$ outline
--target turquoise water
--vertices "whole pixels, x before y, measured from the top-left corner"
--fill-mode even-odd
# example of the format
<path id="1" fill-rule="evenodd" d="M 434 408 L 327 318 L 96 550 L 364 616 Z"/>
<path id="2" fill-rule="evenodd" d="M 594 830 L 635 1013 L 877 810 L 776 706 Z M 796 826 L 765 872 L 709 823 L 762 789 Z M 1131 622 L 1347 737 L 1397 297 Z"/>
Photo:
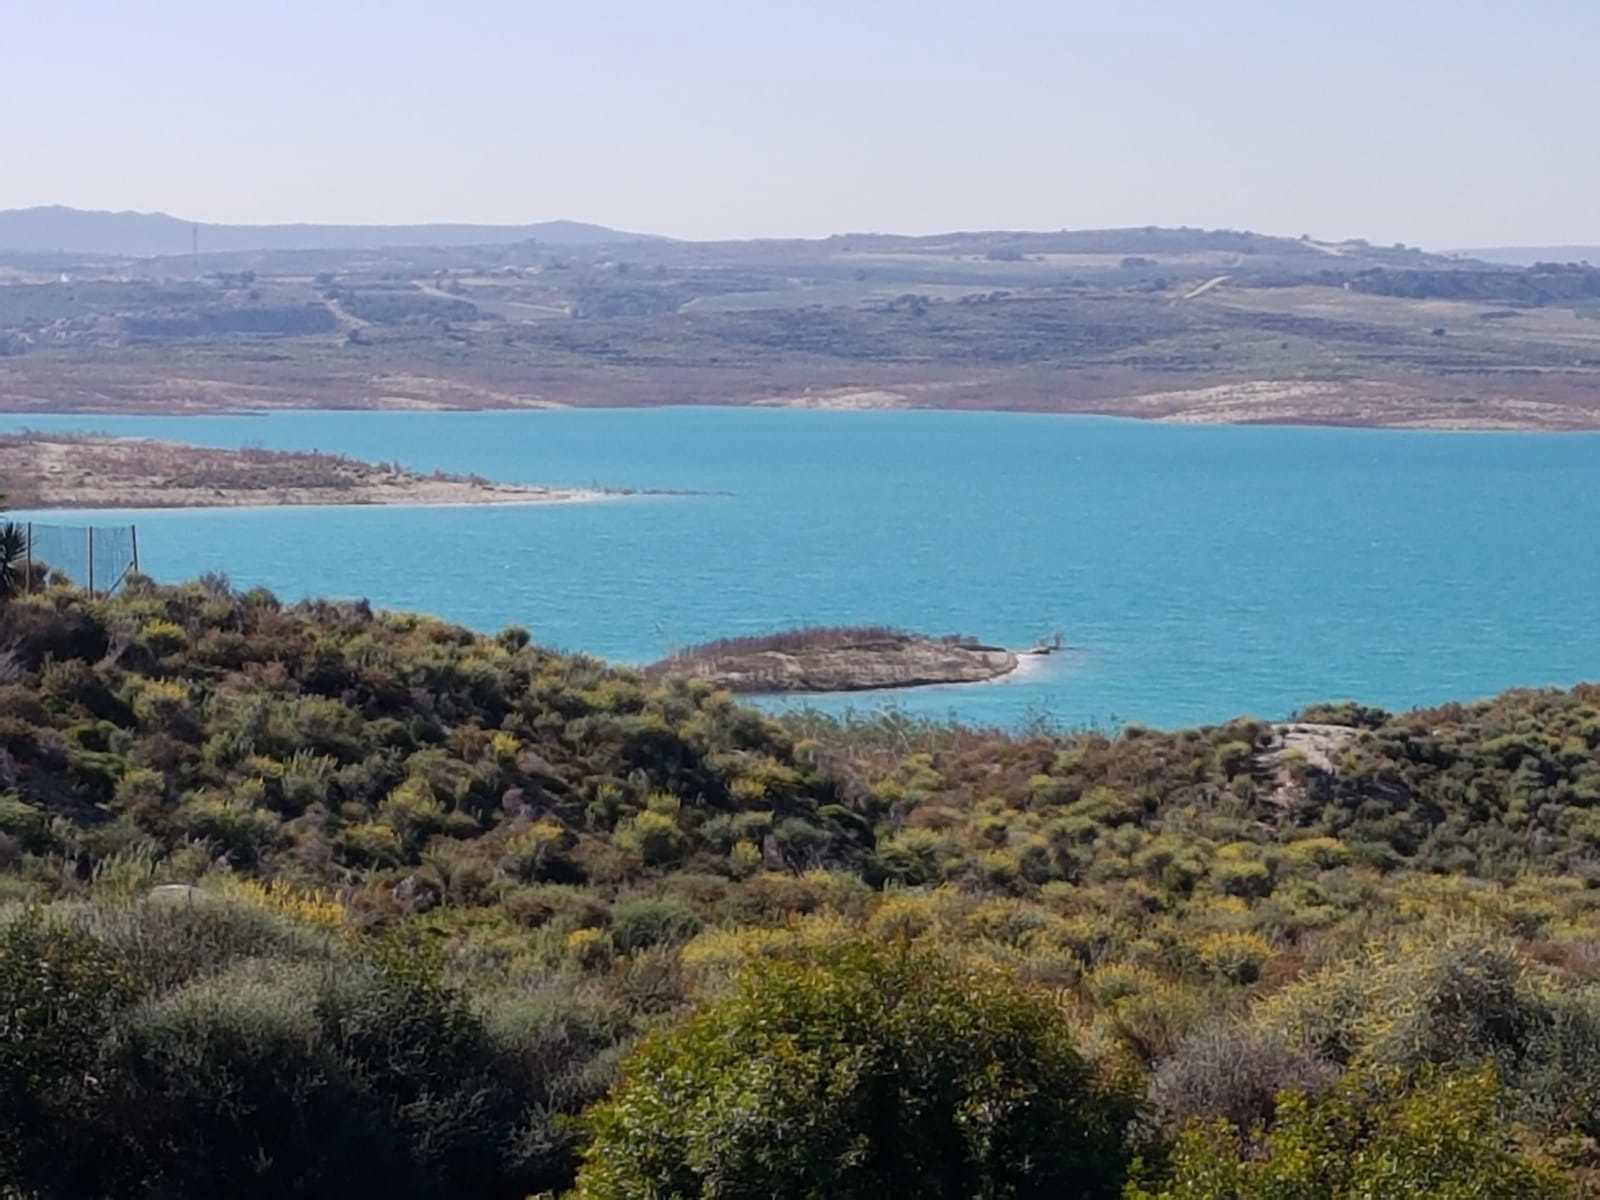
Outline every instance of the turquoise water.
<path id="1" fill-rule="evenodd" d="M 505 413 L 318 413 L 218 418 L 0 417 L 0 428 L 92 429 L 226 446 L 313 448 L 522 482 L 731 492 L 541 507 L 147 512 L 136 515 L 145 569 L 167 581 L 220 569 L 241 586 L 263 584 L 286 596 L 366 597 L 378 605 L 438 613 L 484 631 L 519 622 L 547 644 L 637 663 L 694 641 L 809 623 L 881 622 L 1020 645 L 1060 628 L 1072 649 L 1035 672 L 998 683 L 894 693 L 892 703 L 912 712 L 1012 725 L 1042 716 L 1067 725 L 1135 721 L 1168 727 L 1248 713 L 1276 717 L 1312 700 L 1349 697 L 1394 708 L 1600 676 L 1596 599 L 1600 594 L 1600 436 L 1471 435 L 1249 427 L 1187 427 L 1044 415 L 674 409 Z M 880 705 L 880 694 L 822 703 Z"/>

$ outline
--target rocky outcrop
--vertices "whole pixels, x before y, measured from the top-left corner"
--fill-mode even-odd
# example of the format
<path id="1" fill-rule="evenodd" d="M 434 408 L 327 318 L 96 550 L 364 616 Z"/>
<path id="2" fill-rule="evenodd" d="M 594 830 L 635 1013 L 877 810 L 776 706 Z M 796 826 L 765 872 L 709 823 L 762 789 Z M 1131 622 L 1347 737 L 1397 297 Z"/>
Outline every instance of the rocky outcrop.
<path id="1" fill-rule="evenodd" d="M 647 669 L 651 674 L 675 674 L 707 679 L 737 693 L 835 692 L 977 682 L 998 678 L 1018 668 L 1018 655 L 1008 650 L 957 638 L 939 638 L 887 631 L 826 630 L 777 635 L 770 639 L 739 639 L 680 653 Z"/>

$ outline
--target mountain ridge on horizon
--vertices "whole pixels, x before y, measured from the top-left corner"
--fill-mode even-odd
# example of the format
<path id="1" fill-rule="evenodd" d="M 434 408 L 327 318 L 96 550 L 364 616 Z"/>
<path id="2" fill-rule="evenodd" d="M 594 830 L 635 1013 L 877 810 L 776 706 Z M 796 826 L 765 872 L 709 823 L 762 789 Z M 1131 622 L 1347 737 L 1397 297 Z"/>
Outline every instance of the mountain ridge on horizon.
<path id="1" fill-rule="evenodd" d="M 459 246 L 515 243 L 531 240 L 566 246 L 663 240 L 656 235 L 633 233 L 589 223 L 561 220 L 505 225 L 446 222 L 382 225 L 305 222 L 254 225 L 188 221 L 163 212 L 85 210 L 63 205 L 48 205 L 0 210 L 0 251 L 31 253 L 59 252 L 137 257 L 156 257 L 189 253 L 193 247 L 193 232 L 198 228 L 201 253 L 222 253 L 281 250 L 382 249 L 412 246 Z"/>
<path id="2" fill-rule="evenodd" d="M 348 224 L 305 221 L 266 224 L 234 224 L 186 220 L 164 212 L 87 210 L 65 205 L 45 205 L 0 210 L 0 253 L 41 254 L 63 253 L 148 258 L 188 255 L 193 248 L 193 232 L 198 229 L 201 254 L 448 248 L 503 245 L 532 241 L 568 248 L 647 243 L 693 246 L 831 244 L 925 247 L 945 241 L 1026 245 L 1038 252 L 1064 239 L 1101 239 L 1118 233 L 1132 239 L 1194 239 L 1212 249 L 1313 251 L 1318 248 L 1368 246 L 1362 239 L 1315 241 L 1242 229 L 1140 225 L 1097 228 L 1027 229 L 998 227 L 953 229 L 927 233 L 901 233 L 860 230 L 813 237 L 785 236 L 685 240 L 664 235 L 632 232 L 587 222 L 556 220 L 514 225 L 446 221 L 398 224 Z M 1130 252 L 1161 248 L 1146 241 L 1126 248 Z"/>

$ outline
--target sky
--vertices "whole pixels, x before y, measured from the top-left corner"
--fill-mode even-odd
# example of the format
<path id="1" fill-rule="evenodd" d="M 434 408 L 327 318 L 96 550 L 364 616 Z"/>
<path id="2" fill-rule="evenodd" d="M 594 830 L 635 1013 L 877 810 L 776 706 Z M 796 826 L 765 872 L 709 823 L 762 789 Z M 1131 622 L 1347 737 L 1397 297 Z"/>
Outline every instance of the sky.
<path id="1" fill-rule="evenodd" d="M 173 213 L 186 219 L 235 223 L 527 222 L 563 218 L 694 239 L 1178 224 L 1449 247 L 1600 242 L 1600 159 L 1593 116 L 1600 110 L 1600 0 L 1318 0 L 1102 0 L 853 0 L 559 0 L 329 0 L 242 4 L 192 0 L 0 0 L 0 208 L 49 204 Z"/>

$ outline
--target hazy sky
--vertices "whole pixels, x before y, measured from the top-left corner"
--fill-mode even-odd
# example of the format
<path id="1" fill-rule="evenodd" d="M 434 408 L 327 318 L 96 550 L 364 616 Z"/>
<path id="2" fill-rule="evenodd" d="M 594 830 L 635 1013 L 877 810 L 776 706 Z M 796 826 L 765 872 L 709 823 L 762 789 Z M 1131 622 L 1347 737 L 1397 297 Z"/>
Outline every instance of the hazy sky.
<path id="1" fill-rule="evenodd" d="M 0 0 L 0 208 L 43 204 L 167 211 L 192 219 L 232 222 L 521 222 L 562 217 L 693 238 L 1182 223 L 1449 246 L 1600 241 L 1599 0 L 1210 0 L 986 0 L 872 0 L 772 3 L 759 0 L 417 0 L 232 3 L 227 0 Z"/>

